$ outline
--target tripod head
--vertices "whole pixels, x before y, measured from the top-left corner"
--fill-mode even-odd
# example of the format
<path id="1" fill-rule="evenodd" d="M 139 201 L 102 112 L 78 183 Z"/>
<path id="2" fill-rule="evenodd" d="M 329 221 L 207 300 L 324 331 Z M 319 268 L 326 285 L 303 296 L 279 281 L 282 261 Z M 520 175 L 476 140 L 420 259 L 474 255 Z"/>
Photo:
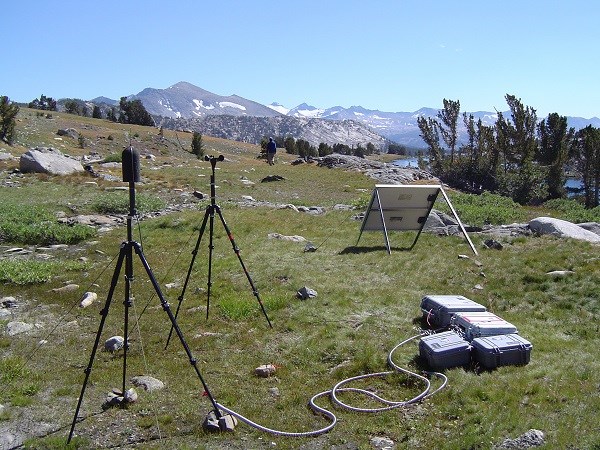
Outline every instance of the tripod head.
<path id="1" fill-rule="evenodd" d="M 224 156 L 222 155 L 220 155 L 217 157 L 210 155 L 205 155 L 204 160 L 210 162 L 213 169 L 215 168 L 217 161 L 222 161 L 224 160 Z"/>

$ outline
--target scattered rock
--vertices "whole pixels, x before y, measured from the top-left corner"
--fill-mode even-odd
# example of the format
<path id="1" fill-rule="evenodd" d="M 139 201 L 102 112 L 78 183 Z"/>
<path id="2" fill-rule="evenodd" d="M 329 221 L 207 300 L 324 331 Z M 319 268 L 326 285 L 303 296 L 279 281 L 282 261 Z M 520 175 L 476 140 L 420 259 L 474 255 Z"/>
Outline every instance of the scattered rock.
<path id="1" fill-rule="evenodd" d="M 0 301 L 0 302 L 4 308 L 15 308 L 18 306 L 17 302 L 15 298 L 11 296 L 7 297 L 3 297 Z"/>
<path id="2" fill-rule="evenodd" d="M 127 403 L 132 403 L 136 402 L 138 398 L 138 394 L 136 390 L 134 388 L 130 388 L 125 392 L 124 397 L 124 401 Z"/>
<path id="3" fill-rule="evenodd" d="M 95 301 L 97 300 L 97 294 L 94 292 L 89 291 L 85 293 L 84 294 L 79 305 L 80 308 L 85 308 L 89 306 Z"/>
<path id="4" fill-rule="evenodd" d="M 280 392 L 278 387 L 270 387 L 268 391 L 272 397 L 277 398 L 280 396 Z"/>
<path id="5" fill-rule="evenodd" d="M 534 232 L 541 235 L 550 234 L 562 238 L 570 238 L 592 242 L 600 242 L 600 236 L 595 233 L 570 222 L 564 220 L 547 217 L 540 217 L 529 221 L 529 228 Z"/>
<path id="6" fill-rule="evenodd" d="M 545 441 L 545 437 L 543 432 L 535 429 L 531 429 L 519 437 L 515 439 L 511 439 L 507 438 L 500 445 L 495 447 L 495 449 L 527 449 L 532 447 L 536 447 L 544 445 Z"/>
<path id="7" fill-rule="evenodd" d="M 394 441 L 388 438 L 384 437 L 373 437 L 370 441 L 370 442 L 374 449 L 390 450 L 396 447 Z"/>
<path id="8" fill-rule="evenodd" d="M 267 364 L 259 366 L 255 370 L 255 374 L 260 377 L 265 378 L 269 377 L 275 374 L 276 370 L 276 367 L 272 364 Z"/>
<path id="9" fill-rule="evenodd" d="M 312 289 L 305 286 L 298 290 L 297 293 L 297 297 L 303 300 L 310 298 L 314 298 L 318 295 L 316 291 Z"/>
<path id="10" fill-rule="evenodd" d="M 64 155 L 60 151 L 50 147 L 37 147 L 29 150 L 20 157 L 20 164 L 19 168 L 22 173 L 48 173 L 52 175 L 67 175 L 78 172 L 83 172 L 84 169 L 80 162 Z"/>
<path id="11" fill-rule="evenodd" d="M 575 273 L 574 271 L 566 270 L 554 270 L 556 271 L 551 271 L 546 273 L 546 275 L 559 278 L 559 277 L 563 277 L 574 274 Z"/>
<path id="12" fill-rule="evenodd" d="M 261 180 L 261 182 L 268 182 L 281 181 L 285 180 L 285 178 L 277 175 L 269 175 Z"/>
<path id="13" fill-rule="evenodd" d="M 503 245 L 499 242 L 493 239 L 488 239 L 484 241 L 484 245 L 488 248 L 492 249 L 501 250 L 503 249 Z"/>
<path id="14" fill-rule="evenodd" d="M 304 237 L 296 235 L 292 236 L 288 236 L 282 235 L 278 233 L 269 233 L 268 236 L 269 239 L 275 239 L 287 241 L 298 242 L 305 242 L 306 240 Z"/>
<path id="15" fill-rule="evenodd" d="M 59 293 L 65 293 L 74 291 L 78 289 L 79 289 L 79 285 L 75 284 L 67 284 L 67 285 L 57 288 L 51 289 L 52 292 Z"/>
<path id="16" fill-rule="evenodd" d="M 309 242 L 305 245 L 304 250 L 304 252 L 316 252 L 317 248 L 315 245 L 310 242 Z"/>
<path id="17" fill-rule="evenodd" d="M 143 389 L 150 392 L 156 390 L 160 390 L 164 388 L 164 383 L 156 378 L 149 376 L 136 376 L 131 379 L 132 385 L 139 387 L 143 387 Z"/>
<path id="18" fill-rule="evenodd" d="M 17 321 L 9 322 L 6 327 L 6 334 L 9 336 L 14 336 L 18 334 L 25 333 L 33 329 L 34 327 L 33 325 L 23 322 Z"/>
<path id="19" fill-rule="evenodd" d="M 105 341 L 104 347 L 106 351 L 113 353 L 123 348 L 124 346 L 124 338 L 121 336 L 113 336 Z"/>

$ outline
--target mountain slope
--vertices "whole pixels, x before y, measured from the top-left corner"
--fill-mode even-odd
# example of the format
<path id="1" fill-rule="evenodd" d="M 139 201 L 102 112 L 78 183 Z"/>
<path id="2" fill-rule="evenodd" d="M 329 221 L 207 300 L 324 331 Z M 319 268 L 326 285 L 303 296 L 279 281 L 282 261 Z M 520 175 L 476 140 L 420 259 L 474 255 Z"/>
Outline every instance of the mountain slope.
<path id="1" fill-rule="evenodd" d="M 268 117 L 274 117 L 280 115 L 277 111 L 256 102 L 235 95 L 227 96 L 221 96 L 205 90 L 186 82 L 180 82 L 166 89 L 148 88 L 128 98 L 141 100 L 147 111 L 153 115 L 174 118 L 181 118 L 202 117 L 210 115 L 220 115 Z"/>

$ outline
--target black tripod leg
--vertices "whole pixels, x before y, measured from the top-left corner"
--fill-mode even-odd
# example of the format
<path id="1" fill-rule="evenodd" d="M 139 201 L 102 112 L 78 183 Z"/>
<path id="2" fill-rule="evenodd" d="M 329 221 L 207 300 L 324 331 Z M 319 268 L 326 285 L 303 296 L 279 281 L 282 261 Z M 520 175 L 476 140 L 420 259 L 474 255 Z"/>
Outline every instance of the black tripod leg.
<path id="1" fill-rule="evenodd" d="M 204 218 L 201 226 L 199 231 L 199 235 L 194 249 L 192 252 L 192 257 L 181 293 L 178 299 L 178 303 L 175 314 L 176 319 L 183 301 L 184 297 L 191 275 L 193 267 L 198 251 L 203 235 L 210 212 L 212 206 L 208 206 L 206 210 Z M 173 332 L 173 327 L 171 327 L 165 347 L 165 350 L 168 346 Z"/>
<path id="2" fill-rule="evenodd" d="M 272 325 L 267 314 L 258 292 L 249 273 L 246 268 L 240 254 L 240 251 L 236 244 L 232 234 L 227 224 L 220 209 L 217 205 L 215 208 L 218 214 L 233 248 L 234 251 L 237 256 L 243 270 L 248 280 L 253 292 L 269 325 L 272 329 Z"/>
<path id="3" fill-rule="evenodd" d="M 95 356 L 103 329 L 109 310 L 113 294 L 116 287 L 124 258 L 127 253 L 126 244 L 122 244 L 119 256 L 115 268 L 110 287 L 104 307 L 101 311 L 101 316 L 102 316 L 96 336 L 93 348 L 90 357 L 88 365 L 85 370 L 85 377 L 79 397 L 67 442 L 67 445 L 71 441 L 79 412 L 81 407 L 89 377 L 90 376 Z"/>
<path id="4" fill-rule="evenodd" d="M 161 291 L 158 283 L 154 276 L 150 267 L 143 254 L 140 245 L 134 242 L 133 245 L 157 294 L 160 300 L 162 308 L 167 314 L 172 324 L 172 326 L 178 336 L 191 364 L 194 368 L 197 375 L 204 389 L 204 391 L 209 398 L 214 408 L 217 418 L 222 417 L 216 402 L 204 380 L 197 366 L 197 362 L 185 340 L 183 335 L 171 310 L 169 304 L 164 297 Z"/>
<path id="5" fill-rule="evenodd" d="M 212 262 L 214 246 L 214 212 L 216 207 L 213 205 L 211 205 L 211 210 L 209 224 L 209 253 L 208 270 L 207 293 L 207 301 L 206 318 L 208 321 L 212 281 Z"/>

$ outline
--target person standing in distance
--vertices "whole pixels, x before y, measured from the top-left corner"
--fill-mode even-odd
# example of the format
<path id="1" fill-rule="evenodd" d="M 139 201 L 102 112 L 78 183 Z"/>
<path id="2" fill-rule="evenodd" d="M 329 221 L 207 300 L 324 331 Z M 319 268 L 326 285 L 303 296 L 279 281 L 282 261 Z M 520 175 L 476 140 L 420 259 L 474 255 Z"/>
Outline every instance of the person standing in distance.
<path id="1" fill-rule="evenodd" d="M 270 137 L 267 146 L 266 151 L 267 149 L 267 161 L 270 165 L 274 165 L 274 159 L 276 152 L 276 144 L 272 137 Z"/>

